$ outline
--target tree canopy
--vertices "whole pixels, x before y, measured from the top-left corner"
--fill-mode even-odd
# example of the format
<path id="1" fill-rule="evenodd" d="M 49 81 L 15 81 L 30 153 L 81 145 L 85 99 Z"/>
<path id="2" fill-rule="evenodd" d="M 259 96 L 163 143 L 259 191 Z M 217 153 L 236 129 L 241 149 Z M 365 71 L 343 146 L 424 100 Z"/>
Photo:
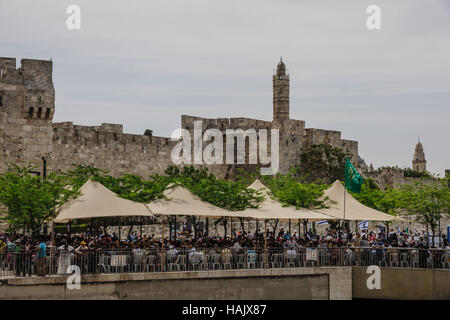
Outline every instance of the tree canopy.
<path id="1" fill-rule="evenodd" d="M 309 182 L 313 182 L 320 180 L 324 183 L 332 183 L 337 180 L 343 180 L 344 178 L 345 158 L 351 157 L 351 154 L 338 147 L 334 147 L 328 144 L 316 144 L 311 146 L 308 150 L 301 155 L 301 164 L 297 167 L 296 171 L 297 176 L 301 176 Z"/>
<path id="2" fill-rule="evenodd" d="M 30 166 L 21 167 L 14 164 L 7 164 L 8 168 L 6 172 L 0 175 L 0 203 L 8 208 L 6 214 L 2 219 L 8 222 L 10 230 L 14 232 L 22 228 L 25 232 L 36 233 L 43 224 L 54 216 L 58 207 L 67 201 L 75 197 L 79 194 L 78 190 L 73 188 L 71 181 L 67 176 L 51 172 L 47 178 L 43 180 L 39 177 L 29 172 L 36 167 Z"/>

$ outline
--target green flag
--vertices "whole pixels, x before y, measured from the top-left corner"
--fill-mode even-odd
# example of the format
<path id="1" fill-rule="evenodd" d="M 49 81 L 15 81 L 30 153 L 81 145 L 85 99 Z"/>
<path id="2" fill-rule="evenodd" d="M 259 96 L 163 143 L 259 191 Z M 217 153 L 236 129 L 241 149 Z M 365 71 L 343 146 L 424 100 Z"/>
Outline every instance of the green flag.
<path id="1" fill-rule="evenodd" d="M 346 189 L 356 193 L 360 193 L 361 187 L 361 186 L 364 181 L 363 177 L 360 175 L 351 163 L 348 158 L 346 158 L 345 171 L 345 187 Z"/>

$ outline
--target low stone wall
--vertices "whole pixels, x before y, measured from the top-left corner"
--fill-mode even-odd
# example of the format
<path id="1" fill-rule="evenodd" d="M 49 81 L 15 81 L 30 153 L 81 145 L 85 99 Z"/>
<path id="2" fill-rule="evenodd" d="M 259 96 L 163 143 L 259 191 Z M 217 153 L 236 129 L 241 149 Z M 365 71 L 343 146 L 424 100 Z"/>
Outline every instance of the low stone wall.
<path id="1" fill-rule="evenodd" d="M 117 274 L 103 274 L 82 276 L 81 289 L 67 289 L 66 284 L 67 276 L 60 276 L 10 279 L 3 281 L 0 287 L 0 299 L 143 299 L 162 300 L 185 299 L 218 300 L 276 300 L 351 299 L 351 267 L 335 267 L 333 268 L 297 268 L 275 269 L 233 270 L 139 273 Z"/>
<path id="2" fill-rule="evenodd" d="M 353 267 L 352 276 L 352 286 L 353 298 L 366 299 L 401 299 L 426 300 L 433 299 L 450 300 L 450 270 L 428 269 L 396 268 L 380 268 L 381 284 L 381 289 L 375 289 L 369 290 L 367 287 L 367 280 L 370 275 L 366 273 L 368 267 Z"/>

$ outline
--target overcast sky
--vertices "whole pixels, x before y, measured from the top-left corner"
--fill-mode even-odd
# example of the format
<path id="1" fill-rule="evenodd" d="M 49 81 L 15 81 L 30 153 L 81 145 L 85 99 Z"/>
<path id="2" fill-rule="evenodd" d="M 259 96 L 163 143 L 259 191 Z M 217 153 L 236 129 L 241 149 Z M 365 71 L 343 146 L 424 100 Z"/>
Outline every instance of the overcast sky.
<path id="1" fill-rule="evenodd" d="M 359 141 L 359 153 L 367 164 L 410 167 L 415 145 L 419 135 L 423 144 L 429 170 L 442 176 L 445 168 L 450 168 L 450 0 L 345 1 L 255 0 L 141 0 L 118 1 L 66 0 L 42 1 L 0 0 L 0 56 L 53 60 L 53 79 L 56 92 L 55 122 L 71 121 L 76 124 L 97 125 L 103 122 L 124 124 L 124 132 L 142 134 L 149 127 L 156 136 L 169 136 L 180 124 L 182 114 L 210 117 L 244 117 L 272 120 L 272 73 L 282 55 L 291 78 L 291 118 L 305 120 L 308 127 L 342 131 L 342 138 Z M 366 28 L 366 9 L 371 3 L 381 7 L 381 30 L 371 31 Z M 81 7 L 81 30 L 67 30 L 66 25 L 66 9 L 71 3 Z"/>

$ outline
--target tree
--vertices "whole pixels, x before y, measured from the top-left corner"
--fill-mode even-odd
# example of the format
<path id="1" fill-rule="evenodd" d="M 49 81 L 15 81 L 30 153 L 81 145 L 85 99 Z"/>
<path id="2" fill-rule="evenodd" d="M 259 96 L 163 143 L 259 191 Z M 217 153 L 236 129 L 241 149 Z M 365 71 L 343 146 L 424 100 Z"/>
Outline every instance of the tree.
<path id="1" fill-rule="evenodd" d="M 261 178 L 271 191 L 272 195 L 286 206 L 294 206 L 297 208 L 306 208 L 315 209 L 324 207 L 324 199 L 321 199 L 325 189 L 329 186 L 324 184 L 310 183 L 302 183 L 300 178 L 294 176 L 292 172 L 285 175 L 279 173 L 274 176 L 262 176 Z"/>
<path id="2" fill-rule="evenodd" d="M 233 181 L 229 181 L 217 179 L 212 173 L 209 173 L 207 168 L 201 168 L 197 169 L 192 166 L 179 167 L 175 166 L 170 166 L 165 172 L 171 182 L 182 185 L 203 200 L 225 209 L 233 211 L 243 210 L 250 207 L 255 208 L 263 199 L 260 193 L 254 190 L 247 189 L 247 185 L 243 180 Z M 215 221 L 215 225 L 222 224 L 226 235 L 227 231 L 227 225 L 229 221 L 229 217 L 223 217 Z M 195 231 L 195 236 L 197 233 L 198 219 L 192 216 L 185 217 L 193 224 Z"/>
<path id="3" fill-rule="evenodd" d="M 351 154 L 338 147 L 334 147 L 328 144 L 319 144 L 317 145 L 312 145 L 306 152 L 301 155 L 301 162 L 300 166 L 296 168 L 296 172 L 297 176 L 302 176 L 309 182 L 313 182 L 318 180 L 322 180 L 326 183 L 332 183 L 336 180 L 344 180 L 345 157 L 351 157 Z"/>
<path id="4" fill-rule="evenodd" d="M 125 174 L 117 178 L 109 175 L 107 171 L 91 166 L 78 165 L 74 169 L 62 174 L 72 181 L 74 188 L 79 188 L 89 179 L 99 182 L 119 196 L 123 198 L 137 202 L 148 203 L 156 199 L 164 197 L 163 193 L 167 186 L 171 181 L 169 177 L 155 174 L 149 176 L 148 180 L 143 179 L 140 175 Z M 128 217 L 126 218 L 120 218 L 126 225 L 130 226 L 128 233 L 129 236 L 135 224 L 142 224 L 142 217 Z M 113 223 L 114 219 L 117 223 L 117 218 L 106 218 L 103 222 Z M 168 218 L 169 226 L 171 226 L 173 219 Z"/>
<path id="5" fill-rule="evenodd" d="M 358 201 L 367 206 L 385 213 L 393 215 L 397 214 L 402 207 L 402 189 L 388 188 L 382 190 L 378 187 L 373 179 L 366 179 L 361 187 L 361 193 L 353 193 L 352 191 L 352 196 L 358 200 Z"/>
<path id="6" fill-rule="evenodd" d="M 424 181 L 417 181 L 412 185 L 402 185 L 400 188 L 400 205 L 410 214 L 415 215 L 416 221 L 423 223 L 430 227 L 433 235 L 432 244 L 434 246 L 434 238 L 436 229 L 441 218 L 450 214 L 450 189 L 448 186 L 448 178 L 444 178 L 426 182 Z"/>
<path id="7" fill-rule="evenodd" d="M 416 171 L 410 168 L 406 168 L 403 172 L 404 177 L 419 178 L 432 178 L 432 175 L 428 172 L 426 171 L 422 172 Z"/>
<path id="8" fill-rule="evenodd" d="M 325 189 L 329 186 L 328 185 L 317 183 L 306 183 L 304 177 L 300 177 L 296 176 L 297 168 L 292 168 L 288 174 L 277 173 L 275 176 L 262 175 L 255 173 L 250 173 L 240 172 L 239 180 L 248 185 L 256 179 L 260 180 L 269 188 L 271 196 L 279 201 L 285 206 L 295 206 L 297 209 L 302 208 L 317 209 L 326 207 L 324 201 L 329 199 L 322 197 Z M 275 234 L 278 224 L 278 219 L 271 219 L 267 221 Z M 307 221 L 302 221 L 306 231 Z"/>
<path id="9" fill-rule="evenodd" d="M 45 180 L 41 180 L 41 178 L 30 173 L 35 167 L 29 165 L 22 167 L 15 164 L 7 164 L 8 168 L 6 172 L 0 175 L 0 203 L 7 208 L 6 216 L 1 219 L 8 221 L 9 226 L 9 230 L 14 232 L 22 228 L 25 233 L 37 233 L 42 225 L 55 217 L 57 209 L 65 202 L 79 195 L 79 190 L 73 188 L 71 179 L 66 176 L 51 172 Z"/>

